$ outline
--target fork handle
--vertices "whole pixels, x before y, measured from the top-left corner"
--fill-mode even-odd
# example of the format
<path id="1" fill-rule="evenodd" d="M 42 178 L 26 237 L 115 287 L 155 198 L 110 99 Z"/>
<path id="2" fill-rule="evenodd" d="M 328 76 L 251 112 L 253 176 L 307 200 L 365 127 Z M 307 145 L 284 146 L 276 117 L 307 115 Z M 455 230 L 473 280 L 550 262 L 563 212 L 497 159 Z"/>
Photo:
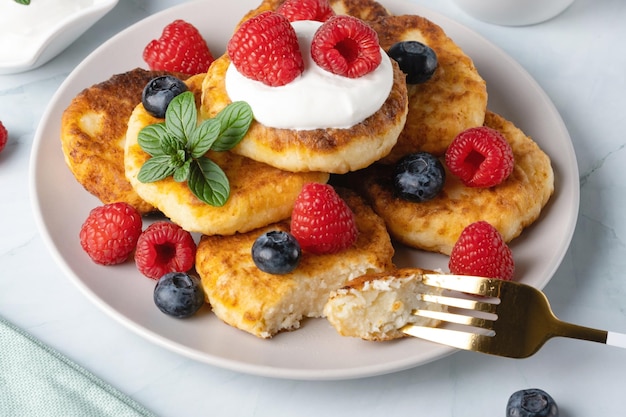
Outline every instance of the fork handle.
<path id="1" fill-rule="evenodd" d="M 623 334 L 615 332 L 608 331 L 607 333 L 606 344 L 609 345 L 624 348 L 626 348 L 626 334 Z"/>

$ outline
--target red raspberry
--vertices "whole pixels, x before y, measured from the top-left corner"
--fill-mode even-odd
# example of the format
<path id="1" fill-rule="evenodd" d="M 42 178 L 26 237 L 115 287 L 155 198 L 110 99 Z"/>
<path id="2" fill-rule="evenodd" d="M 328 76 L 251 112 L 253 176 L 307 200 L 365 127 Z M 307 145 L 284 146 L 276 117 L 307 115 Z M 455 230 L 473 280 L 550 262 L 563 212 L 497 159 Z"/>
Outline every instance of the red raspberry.
<path id="1" fill-rule="evenodd" d="M 143 58 L 152 70 L 157 70 L 177 72 L 193 75 L 206 72 L 214 59 L 204 39 L 196 27 L 186 21 L 178 19 L 171 23 L 165 27 L 160 38 L 151 41 L 145 48 L 143 52 Z"/>
<path id="2" fill-rule="evenodd" d="M 186 231 L 176 224 L 166 221 L 160 221 L 152 224 L 140 235 L 135 252 L 135 262 L 140 272 L 144 275 L 150 278 L 157 279 L 169 272 L 187 272 L 193 267 L 195 260 L 196 245 L 190 233 Z"/>
<path id="3" fill-rule="evenodd" d="M 276 12 L 288 18 L 290 22 L 305 20 L 311 20 L 323 22 L 327 20 L 335 14 L 328 0 L 286 0 L 283 4 L 279 6 Z"/>
<path id="4" fill-rule="evenodd" d="M 300 51 L 297 36 L 295 31 L 286 17 L 274 12 L 266 11 L 252 18 L 243 23 L 230 40 L 227 47 L 228 55 L 238 71 L 248 78 L 259 81 L 270 86 L 280 86 L 290 83 L 304 71 L 304 63 Z"/>
<path id="5" fill-rule="evenodd" d="M 377 33 L 363 21 L 355 17 L 339 15 L 330 18 L 319 28 L 312 39 L 311 56 L 318 66 L 332 73 L 352 78 L 357 78 L 369 73 L 378 67 L 382 59 Z"/>
<path id="6" fill-rule="evenodd" d="M 500 184 L 511 174 L 514 166 L 514 156 L 510 145 L 500 132 L 487 127 L 477 127 L 465 130 L 456 136 L 446 151 L 445 160 L 448 167 L 452 174 L 458 176 L 465 185 L 471 187 L 490 187 Z"/>
<path id="7" fill-rule="evenodd" d="M 348 248 L 356 241 L 358 233 L 354 214 L 345 202 L 330 185 L 317 183 L 309 183 L 304 186 L 296 199 L 291 219 L 291 232 L 298 241 L 302 249 L 316 254 L 335 253 Z"/>
<path id="8" fill-rule="evenodd" d="M 512 253 L 499 232 L 492 225 L 485 221 L 479 221 L 469 225 L 464 229 L 452 250 L 449 262 L 449 269 L 451 273 L 456 274 L 481 276 L 491 278 L 497 278 L 505 280 L 512 280 L 514 272 L 514 263 Z"/>
<path id="9" fill-rule="evenodd" d="M 8 141 L 8 132 L 6 128 L 4 126 L 0 120 L 0 152 L 4 149 Z"/>
<path id="10" fill-rule="evenodd" d="M 97 207 L 92 210 L 83 224 L 79 233 L 81 246 L 94 262 L 103 265 L 112 265 L 124 262 L 135 248 L 142 229 L 142 219 L 140 213 L 130 205 L 122 202 L 118 202 Z"/>

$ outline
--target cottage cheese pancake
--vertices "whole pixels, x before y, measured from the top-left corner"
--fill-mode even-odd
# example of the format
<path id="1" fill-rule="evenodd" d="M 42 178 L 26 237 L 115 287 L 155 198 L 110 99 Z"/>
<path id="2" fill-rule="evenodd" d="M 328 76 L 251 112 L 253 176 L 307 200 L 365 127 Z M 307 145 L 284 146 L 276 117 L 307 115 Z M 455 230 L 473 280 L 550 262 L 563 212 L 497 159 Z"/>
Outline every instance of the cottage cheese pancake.
<path id="1" fill-rule="evenodd" d="M 145 213 L 155 210 L 153 206 L 142 199 L 134 190 L 126 178 L 124 170 L 124 146 L 128 120 L 135 106 L 140 103 L 143 89 L 152 78 L 167 74 L 163 72 L 149 71 L 137 68 L 126 73 L 115 75 L 108 80 L 85 89 L 74 98 L 63 114 L 61 122 L 61 142 L 66 163 L 77 180 L 86 190 L 100 199 L 103 203 L 126 202 Z"/>
<path id="2" fill-rule="evenodd" d="M 399 41 L 418 41 L 430 47 L 437 53 L 438 67 L 431 79 L 424 83 L 407 85 L 409 109 L 406 124 L 390 154 L 385 158 L 385 162 L 395 162 L 406 154 L 421 150 L 440 155 L 444 153 L 449 144 L 460 131 L 483 124 L 487 103 L 486 83 L 478 73 L 472 61 L 453 40 L 449 38 L 439 26 L 421 16 L 404 15 L 382 17 L 369 23 L 377 31 L 382 48 L 386 50 Z"/>
<path id="3" fill-rule="evenodd" d="M 141 129 L 150 124 L 162 122 L 146 112 L 142 104 L 138 104 L 128 121 L 125 158 L 126 175 L 139 196 L 156 207 L 174 222 L 186 230 L 206 234 L 233 234 L 237 232 L 246 232 L 289 217 L 296 197 L 305 183 L 314 182 L 326 182 L 329 174 L 314 172 L 297 174 L 283 171 L 230 152 L 211 152 L 207 155 L 223 169 L 230 182 L 230 198 L 223 207 L 216 207 L 206 204 L 195 197 L 185 183 L 179 183 L 170 178 L 151 183 L 142 183 L 137 178 L 140 168 L 149 157 L 137 143 L 137 136 Z M 204 73 L 186 80 L 189 90 L 194 92 L 199 103 Z"/>
<path id="4" fill-rule="evenodd" d="M 333 10 L 336 14 L 353 16 L 366 21 L 374 20 L 380 17 L 389 15 L 390 14 L 386 8 L 381 4 L 372 0 L 330 0 L 329 2 Z M 242 22 L 261 12 L 269 10 L 276 10 L 285 0 L 264 0 L 259 6 L 259 7 L 249 12 L 242 20 Z"/>
<path id="5" fill-rule="evenodd" d="M 355 214 L 359 236 L 353 246 L 339 253 L 320 255 L 303 252 L 300 262 L 295 270 L 285 275 L 274 275 L 263 272 L 256 267 L 251 256 L 252 245 L 258 236 L 270 230 L 289 230 L 289 221 L 280 222 L 252 232 L 230 236 L 203 236 L 198 246 L 196 258 L 196 269 L 201 277 L 207 299 L 216 315 L 226 323 L 262 338 L 268 338 L 283 330 L 299 329 L 301 320 L 307 317 L 321 317 L 330 292 L 342 286 L 351 279 L 367 273 L 384 271 L 392 267 L 393 248 L 383 221 L 353 192 L 336 189 Z"/>
<path id="6" fill-rule="evenodd" d="M 420 309 L 435 311 L 446 311 L 444 304 L 428 303 L 422 300 L 421 295 L 426 292 L 435 295 L 442 294 L 443 290 L 422 284 L 422 274 L 428 272 L 417 268 L 407 268 L 364 275 L 348 282 L 341 288 L 332 292 L 324 308 L 324 314 L 333 327 L 343 336 L 356 337 L 366 340 L 383 341 L 406 337 L 399 329 L 408 324 L 415 324 L 427 326 L 434 326 L 438 324 L 437 320 L 416 316 L 411 314 L 413 310 Z"/>
<path id="7" fill-rule="evenodd" d="M 446 182 L 441 193 L 431 201 L 417 203 L 412 203 L 395 196 L 391 184 L 391 166 L 377 165 L 358 173 L 355 183 L 364 194 L 377 213 L 384 218 L 391 235 L 399 241 L 409 246 L 430 251 L 448 254 L 464 228 L 475 221 L 484 220 L 493 225 L 502 235 L 505 241 L 509 242 L 520 234 L 523 229 L 535 221 L 553 193 L 554 189 L 554 176 L 549 157 L 542 151 L 536 143 L 510 122 L 495 113 L 488 112 L 485 118 L 485 125 L 500 131 L 510 144 L 514 154 L 515 164 L 512 174 L 502 183 L 492 188 L 472 188 L 464 186 L 459 179 L 447 172 Z"/>

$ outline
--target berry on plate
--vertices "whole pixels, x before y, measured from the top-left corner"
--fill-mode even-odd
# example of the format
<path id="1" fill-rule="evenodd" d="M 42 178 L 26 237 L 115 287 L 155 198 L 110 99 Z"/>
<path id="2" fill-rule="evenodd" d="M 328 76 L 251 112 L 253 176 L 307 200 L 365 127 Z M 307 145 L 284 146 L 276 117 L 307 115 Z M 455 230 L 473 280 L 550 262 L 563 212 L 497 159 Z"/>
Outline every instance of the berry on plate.
<path id="1" fill-rule="evenodd" d="M 558 417 L 559 413 L 557 405 L 553 398 L 547 393 L 540 389 L 533 388 L 517 391 L 510 396 L 506 408 L 506 417 Z"/>
<path id="2" fill-rule="evenodd" d="M 470 275 L 509 280 L 513 279 L 514 269 L 514 262 L 511 250 L 504 241 L 500 233 L 492 225 L 485 221 L 478 221 L 467 226 L 462 232 L 451 252 L 449 262 L 449 269 L 452 274 Z"/>
<path id="3" fill-rule="evenodd" d="M 323 22 L 327 20 L 335 14 L 328 0 L 287 0 L 280 5 L 276 11 L 278 13 L 285 16 L 290 22 L 305 20 L 310 20 Z"/>
<path id="4" fill-rule="evenodd" d="M 246 77 L 263 83 L 270 86 L 280 86 L 290 83 L 304 71 L 304 62 L 300 51 L 296 33 L 286 16 L 270 11 L 266 11 L 244 22 L 234 34 L 228 43 L 227 50 L 230 60 L 238 71 Z"/>
<path id="5" fill-rule="evenodd" d="M 388 51 L 388 55 L 396 61 L 401 69 L 406 75 L 406 82 L 409 84 L 418 84 L 426 82 L 431 78 L 438 66 L 438 59 L 434 50 L 421 42 L 415 41 L 402 41 L 394 44 Z"/>
<path id="6" fill-rule="evenodd" d="M 154 78 L 146 85 L 142 93 L 142 103 L 147 112 L 158 118 L 164 118 L 168 106 L 174 97 L 188 90 L 187 86 L 181 79 L 168 75 Z"/>
<path id="7" fill-rule="evenodd" d="M 3 125 L 1 121 L 0 122 L 0 152 L 4 149 L 8 141 L 8 132 L 4 125 Z"/>
<path id="8" fill-rule="evenodd" d="M 192 275 L 181 272 L 171 272 L 164 275 L 158 280 L 153 293 L 153 298 L 156 306 L 165 314 L 178 318 L 184 318 L 192 316 L 204 305 L 205 299 L 203 288 L 200 279 Z"/>
<path id="9" fill-rule="evenodd" d="M 296 199 L 291 219 L 291 232 L 298 241 L 302 249 L 309 252 L 319 254 L 339 252 L 351 246 L 357 240 L 358 234 L 354 214 L 345 202 L 329 184 L 310 183 L 305 185 Z"/>
<path id="10" fill-rule="evenodd" d="M 301 248 L 295 237 L 291 234 L 284 231 L 270 231 L 259 236 L 255 241 L 251 250 L 252 258 L 256 266 L 261 270 L 267 273 L 274 274 L 286 274 L 293 271 L 299 263 L 301 255 Z"/>
<path id="11" fill-rule="evenodd" d="M 195 260 L 196 245 L 190 233 L 186 231 L 176 224 L 166 221 L 159 221 L 150 225 L 138 238 L 135 254 L 135 261 L 138 269 L 145 276 L 153 279 L 157 279 L 169 272 L 185 272 L 189 270 L 193 267 Z"/>
<path id="12" fill-rule="evenodd" d="M 514 167 L 514 156 L 510 145 L 500 132 L 488 127 L 482 126 L 468 129 L 458 134 L 448 147 L 445 157 L 445 161 L 451 173 L 459 177 L 466 186 L 475 187 L 490 187 L 500 184 L 510 175 Z"/>
<path id="13" fill-rule="evenodd" d="M 145 48 L 143 52 L 143 59 L 147 63 L 151 70 L 157 70 L 177 72 L 193 75 L 206 72 L 214 59 L 205 40 L 195 26 L 188 22 L 178 19 L 167 25 L 163 30 L 161 37 L 150 42 Z"/>
<path id="14" fill-rule="evenodd" d="M 316 64 L 329 72 L 351 78 L 357 78 L 365 75 L 376 69 L 382 60 L 382 56 L 377 34 L 369 25 L 357 18 L 345 15 L 338 15 L 330 18 L 317 30 L 312 40 L 311 49 L 311 55 Z"/>
<path id="15" fill-rule="evenodd" d="M 428 201 L 436 197 L 443 188 L 445 181 L 445 170 L 439 159 L 435 156 L 426 152 L 418 152 L 416 153 L 407 155 L 397 162 L 394 168 L 393 181 L 395 193 L 401 198 L 414 202 L 421 202 Z"/>
<path id="16" fill-rule="evenodd" d="M 132 206 L 123 202 L 118 202 L 97 207 L 92 210 L 82 225 L 79 233 L 80 243 L 83 249 L 95 263 L 103 265 L 112 265 L 124 262 L 134 250 L 142 229 L 142 219 L 140 213 Z"/>

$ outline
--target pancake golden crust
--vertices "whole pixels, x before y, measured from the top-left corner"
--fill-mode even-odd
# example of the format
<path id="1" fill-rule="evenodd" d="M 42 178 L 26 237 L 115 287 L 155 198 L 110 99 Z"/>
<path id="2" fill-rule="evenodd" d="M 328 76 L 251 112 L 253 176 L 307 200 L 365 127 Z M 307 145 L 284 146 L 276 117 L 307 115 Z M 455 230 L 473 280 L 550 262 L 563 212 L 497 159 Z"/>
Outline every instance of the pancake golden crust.
<path id="1" fill-rule="evenodd" d="M 324 308 L 324 312 L 327 319 L 340 335 L 375 341 L 383 341 L 407 337 L 400 329 L 409 323 L 427 326 L 435 326 L 439 324 L 438 320 L 413 315 L 412 311 L 419 309 L 442 312 L 446 310 L 443 304 L 424 302 L 419 295 L 426 292 L 430 294 L 437 295 L 443 292 L 441 288 L 427 287 L 422 282 L 423 273 L 434 273 L 417 268 L 405 268 L 365 275 L 352 280 L 338 290 L 332 292 Z"/>
<path id="2" fill-rule="evenodd" d="M 509 242 L 520 234 L 523 229 L 534 222 L 554 191 L 554 176 L 549 157 L 540 149 L 538 145 L 510 122 L 496 114 L 488 112 L 485 119 L 485 125 L 500 131 L 511 145 L 515 160 L 515 167 L 509 178 L 499 185 L 489 188 L 475 188 L 465 187 L 460 180 L 448 172 L 445 185 L 440 195 L 430 201 L 419 203 L 412 203 L 396 197 L 393 192 L 391 181 L 391 166 L 378 165 L 359 173 L 357 185 L 378 214 L 385 219 L 390 234 L 399 241 L 409 246 L 430 251 L 449 254 L 464 227 L 478 220 L 485 220 L 494 226 L 502 235 L 505 241 Z"/>
<path id="3" fill-rule="evenodd" d="M 196 269 L 201 278 L 207 299 L 216 315 L 226 323 L 262 338 L 268 338 L 283 330 L 292 330 L 300 327 L 300 321 L 306 317 L 320 317 L 323 313 L 323 308 L 331 291 L 338 288 L 351 279 L 367 273 L 384 271 L 392 267 L 393 248 L 384 223 L 357 194 L 346 190 L 336 189 L 355 213 L 359 235 L 354 245 L 344 251 L 335 254 L 319 255 L 303 252 L 299 265 L 293 272 L 283 275 L 273 275 L 260 271 L 255 265 L 251 256 L 251 247 L 258 236 L 270 230 L 289 230 L 289 221 L 284 221 L 248 233 L 229 236 L 203 236 L 198 246 L 196 258 Z"/>
<path id="4" fill-rule="evenodd" d="M 336 14 L 349 15 L 368 21 L 376 19 L 380 17 L 390 15 L 387 9 L 381 4 L 372 0 L 330 0 L 329 2 L 333 10 Z M 285 1 L 283 0 L 264 0 L 258 7 L 247 14 L 244 17 L 241 21 L 242 22 L 264 11 L 275 10 Z"/>
<path id="5" fill-rule="evenodd" d="M 326 129 L 304 130 L 279 129 L 267 127 L 254 120 L 245 138 L 231 151 L 288 171 L 298 172 L 311 171 L 320 171 L 339 174 L 363 168 L 387 155 L 396 142 L 406 120 L 407 100 L 405 77 L 395 62 L 392 62 L 394 70 L 394 83 L 387 99 L 380 109 L 367 119 L 347 129 Z M 213 62 L 204 82 L 201 114 L 206 117 L 212 117 L 231 102 L 225 88 L 225 74 L 230 62 L 228 55 L 224 55 Z"/>
<path id="6" fill-rule="evenodd" d="M 148 71 L 138 68 L 131 71 L 113 76 L 108 80 L 85 89 L 74 98 L 63 114 L 61 124 L 61 143 L 66 163 L 77 180 L 89 192 L 106 204 L 121 201 L 129 203 L 143 213 L 154 211 L 154 207 L 139 197 L 125 177 L 124 166 L 124 145 L 128 120 L 135 106 L 141 102 L 142 91 L 147 83 L 153 78 L 168 73 L 153 71 Z M 186 76 L 176 74 L 182 78 Z"/>
<path id="7" fill-rule="evenodd" d="M 406 154 L 421 150 L 440 155 L 444 153 L 449 144 L 458 133 L 468 128 L 483 125 L 487 103 L 486 83 L 478 73 L 471 59 L 445 33 L 438 25 L 422 17 L 413 15 L 383 17 L 369 23 L 377 31 L 382 48 L 386 50 L 399 41 L 415 40 L 427 45 L 436 52 L 439 66 L 429 81 L 421 84 L 407 85 L 409 108 L 406 124 L 395 146 L 383 162 L 395 162 Z"/>
<path id="8" fill-rule="evenodd" d="M 229 152 L 210 152 L 208 156 L 223 169 L 229 179 L 231 191 L 229 199 L 223 207 L 216 207 L 206 204 L 195 197 L 185 183 L 179 183 L 170 178 L 152 183 L 141 183 L 137 178 L 140 168 L 149 157 L 137 143 L 138 132 L 145 126 L 163 121 L 152 117 L 139 103 L 129 119 L 126 143 L 125 162 L 127 178 L 137 192 L 143 199 L 159 209 L 164 214 L 187 231 L 208 234 L 233 234 L 237 232 L 246 232 L 289 217 L 296 197 L 305 183 L 314 182 L 327 182 L 329 174 L 314 172 L 297 174 L 283 171 Z M 204 73 L 186 80 L 190 91 L 195 93 L 198 105 Z"/>

